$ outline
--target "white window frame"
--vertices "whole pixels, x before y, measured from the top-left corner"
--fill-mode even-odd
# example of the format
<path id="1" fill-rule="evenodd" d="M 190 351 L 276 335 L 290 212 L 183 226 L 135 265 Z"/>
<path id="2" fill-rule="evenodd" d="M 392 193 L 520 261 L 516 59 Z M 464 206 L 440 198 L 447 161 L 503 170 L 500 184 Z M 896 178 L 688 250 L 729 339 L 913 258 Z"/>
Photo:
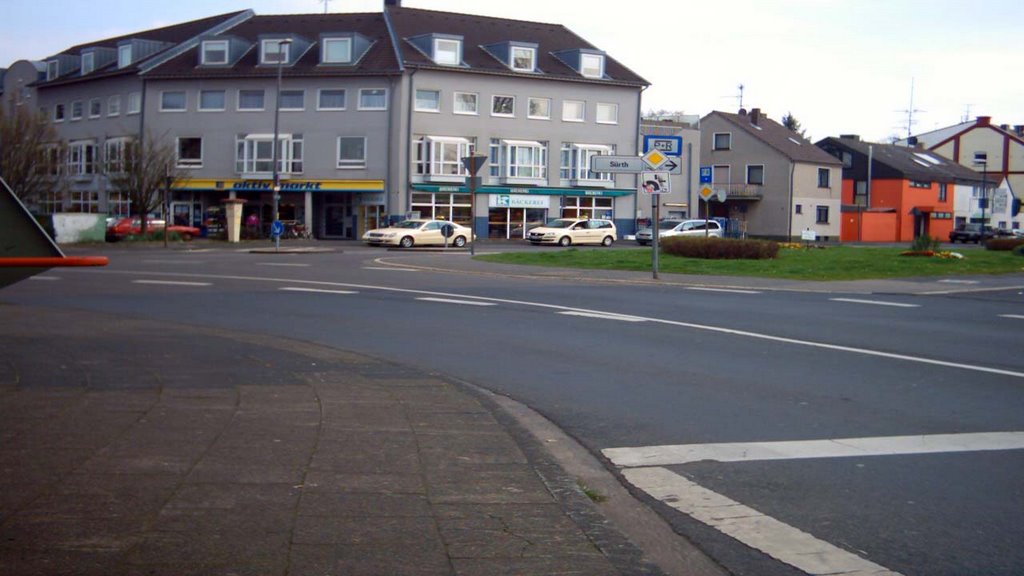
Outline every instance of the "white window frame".
<path id="1" fill-rule="evenodd" d="M 433 41 L 433 59 L 436 64 L 447 66 L 457 66 L 461 65 L 462 57 L 462 40 L 449 38 L 435 38 Z M 441 54 L 447 54 L 453 52 L 454 61 L 449 61 L 440 57 Z M 446 49 L 441 47 L 446 44 L 451 46 Z"/>
<path id="2" fill-rule="evenodd" d="M 209 90 L 200 90 L 198 95 L 197 108 L 198 112 L 222 112 L 226 110 L 227 102 L 227 90 L 221 89 L 213 89 Z M 220 107 L 208 107 L 204 106 L 203 96 L 210 93 L 220 93 L 223 97 L 223 101 Z"/>
<path id="3" fill-rule="evenodd" d="M 282 89 L 280 93 L 282 95 L 285 93 L 300 93 L 302 100 L 302 106 L 297 108 L 295 107 L 286 107 L 282 97 L 280 110 L 286 112 L 305 111 L 305 89 Z"/>
<path id="4" fill-rule="evenodd" d="M 111 174 L 122 174 L 124 170 L 125 152 L 126 146 L 132 139 L 128 137 L 108 138 L 104 144 L 104 171 Z"/>
<path id="5" fill-rule="evenodd" d="M 578 100 L 563 100 L 562 121 L 567 122 L 574 122 L 581 123 L 586 121 L 586 102 Z M 576 105 L 578 105 L 579 109 L 579 115 L 576 117 L 570 115 L 570 109 Z"/>
<path id="6" fill-rule="evenodd" d="M 229 61 L 229 42 L 226 40 L 204 40 L 201 46 L 201 64 L 206 65 L 227 65 Z M 211 53 L 216 53 L 223 52 L 223 60 L 215 60 L 210 58 Z"/>
<path id="7" fill-rule="evenodd" d="M 510 50 L 510 60 L 509 65 L 512 70 L 522 72 L 534 72 L 536 69 L 536 49 L 532 47 L 520 46 L 512 46 Z M 516 55 L 517 51 L 527 52 L 529 57 L 529 65 L 526 67 L 521 67 L 516 65 L 517 56 Z"/>
<path id="8" fill-rule="evenodd" d="M 239 89 L 237 93 L 236 107 L 236 111 L 241 112 L 263 112 L 266 108 L 266 91 L 262 89 Z M 258 108 L 242 108 L 242 97 L 244 92 L 253 92 L 251 93 L 259 92 L 262 96 L 261 106 Z"/>
<path id="9" fill-rule="evenodd" d="M 342 111 L 347 109 L 347 90 L 342 88 L 319 88 L 317 94 L 317 111 Z M 341 107 L 324 107 L 322 104 L 323 92 L 340 92 L 344 101 Z"/>
<path id="10" fill-rule="evenodd" d="M 59 70 L 60 68 L 58 60 L 51 60 L 47 61 L 46 78 L 47 81 L 53 80 L 59 77 Z"/>
<path id="11" fill-rule="evenodd" d="M 413 173 L 427 177 L 446 178 L 463 178 L 470 175 L 460 159 L 473 155 L 475 148 L 475 144 L 473 140 L 464 137 L 432 136 L 427 135 L 415 141 L 416 149 L 413 160 L 414 164 Z"/>
<path id="12" fill-rule="evenodd" d="M 93 98 L 89 100 L 89 107 L 88 114 L 90 119 L 100 118 L 102 115 L 102 104 L 100 98 Z"/>
<path id="13" fill-rule="evenodd" d="M 128 98 L 126 112 L 129 115 L 141 113 L 141 92 L 136 91 L 128 93 Z"/>
<path id="14" fill-rule="evenodd" d="M 761 164 L 746 164 L 744 183 L 751 186 L 764 186 L 766 174 L 765 165 Z M 751 169 L 760 169 L 760 182 L 751 182 Z"/>
<path id="15" fill-rule="evenodd" d="M 714 132 L 712 138 L 712 151 L 717 151 L 732 150 L 731 132 Z M 722 147 L 718 147 L 718 136 L 723 136 L 727 138 L 726 146 Z"/>
<path id="16" fill-rule="evenodd" d="M 605 59 L 603 54 L 585 54 L 580 54 L 580 74 L 585 77 L 590 78 L 604 78 L 604 73 Z M 596 64 L 596 74 L 594 70 Z"/>
<path id="17" fill-rule="evenodd" d="M 97 154 L 98 150 L 94 140 L 82 140 L 68 143 L 66 163 L 67 169 L 66 174 L 73 177 L 89 176 L 96 173 Z"/>
<path id="18" fill-rule="evenodd" d="M 84 115 L 84 103 L 80 100 L 76 100 L 71 103 L 71 112 L 70 117 L 71 121 L 77 121 L 82 119 Z"/>
<path id="19" fill-rule="evenodd" d="M 515 116 L 515 105 L 516 97 L 512 95 L 494 94 L 496 95 L 492 95 L 491 116 L 495 117 L 514 118 Z M 512 109 L 510 113 L 496 112 L 496 107 L 499 98 L 504 99 L 510 99 Z"/>
<path id="20" fill-rule="evenodd" d="M 167 90 L 160 92 L 159 109 L 160 112 L 178 113 L 187 111 L 188 107 L 188 100 L 187 91 L 183 90 Z M 181 108 L 169 108 L 165 107 L 166 104 L 165 97 L 171 94 L 181 94 L 183 100 Z"/>
<path id="21" fill-rule="evenodd" d="M 501 167 L 504 178 L 526 180 L 547 180 L 547 146 L 540 142 L 536 141 L 502 140 L 502 158 L 505 164 Z"/>
<path id="22" fill-rule="evenodd" d="M 479 115 L 479 93 L 463 92 L 457 92 L 459 91 L 453 93 L 453 114 L 464 115 Z M 460 96 L 472 96 L 472 110 L 460 110 L 459 106 L 460 100 Z"/>
<path id="23" fill-rule="evenodd" d="M 109 96 L 107 103 L 107 117 L 115 117 L 120 115 L 121 105 L 121 95 L 117 94 Z"/>
<path id="24" fill-rule="evenodd" d="M 81 55 L 81 75 L 86 75 L 92 73 L 95 69 L 95 52 L 88 52 Z"/>
<path id="25" fill-rule="evenodd" d="M 188 137 L 189 140 L 199 140 L 199 155 L 198 159 L 192 158 L 183 159 L 181 156 L 181 141 L 185 138 L 179 137 L 176 140 L 175 153 L 176 163 L 176 167 L 181 168 L 192 169 L 203 168 L 204 145 L 202 137 Z"/>
<path id="26" fill-rule="evenodd" d="M 414 103 L 414 111 L 421 112 L 440 113 L 441 101 L 441 90 L 437 89 L 422 89 L 418 88 L 415 90 Z M 437 96 L 434 99 L 435 107 L 425 107 L 421 106 L 420 96 L 422 92 L 424 95 L 429 94 L 433 94 Z"/>
<path id="27" fill-rule="evenodd" d="M 286 65 L 290 62 L 290 53 L 291 43 L 282 43 L 287 39 L 283 38 L 277 38 L 273 39 L 265 39 L 261 41 L 260 56 L 260 64 L 265 65 L 273 65 L 275 66 L 279 64 Z M 279 54 L 279 57 L 275 59 L 269 59 L 268 56 L 272 54 Z M 276 45 L 278 50 L 272 51 L 267 49 L 272 45 Z"/>
<path id="28" fill-rule="evenodd" d="M 596 104 L 595 118 L 596 124 L 617 125 L 618 123 L 618 112 L 619 108 L 618 104 L 612 103 L 599 103 Z M 602 119 L 602 111 L 609 112 L 610 110 L 611 116 L 610 118 Z"/>
<path id="29" fill-rule="evenodd" d="M 366 169 L 366 156 L 367 150 L 366 137 L 348 136 L 338 136 L 336 142 L 336 169 Z M 343 159 L 341 156 L 342 149 L 341 144 L 343 139 L 350 140 L 362 140 L 362 144 L 363 155 L 361 159 Z"/>
<path id="30" fill-rule="evenodd" d="M 118 47 L 118 69 L 130 66 L 132 63 L 132 44 L 125 44 Z"/>
<path id="31" fill-rule="evenodd" d="M 353 60 L 353 39 L 350 37 L 333 37 L 322 39 L 321 60 L 321 64 L 350 64 Z M 332 59 L 328 58 L 329 51 L 329 47 L 335 44 L 341 44 L 345 45 L 347 52 L 347 57 L 344 59 Z"/>
<path id="32" fill-rule="evenodd" d="M 388 92 L 387 88 L 361 88 L 359 91 L 358 110 L 363 111 L 380 111 L 387 110 Z M 364 106 L 364 93 L 371 91 L 380 91 L 383 95 L 384 106 L 376 107 Z"/>
<path id="33" fill-rule="evenodd" d="M 235 168 L 237 173 L 245 175 L 250 174 L 271 174 L 273 170 L 273 134 L 249 134 L 236 139 L 236 145 Z M 279 152 L 278 157 L 278 173 L 285 175 L 303 173 L 303 140 L 301 135 L 279 134 L 278 139 Z M 272 144 L 268 147 L 264 146 L 263 153 L 267 156 L 260 155 L 261 144 Z M 266 168 L 260 171 L 256 168 Z"/>
<path id="34" fill-rule="evenodd" d="M 607 145 L 572 143 L 565 143 L 562 148 L 560 162 L 560 178 L 576 181 L 599 182 L 613 182 L 613 175 L 609 173 L 591 172 L 590 167 L 593 156 L 608 155 L 614 154 L 614 147 Z"/>
<path id="35" fill-rule="evenodd" d="M 65 121 L 67 114 L 66 105 L 62 103 L 58 103 L 54 105 L 53 112 L 53 123 L 61 123 Z"/>
<path id="36" fill-rule="evenodd" d="M 534 97 L 528 97 L 527 117 L 530 119 L 547 120 L 551 120 L 551 107 L 552 101 L 550 98 Z M 537 115 L 533 113 L 533 102 L 542 102 L 546 103 L 547 110 L 545 115 Z"/>

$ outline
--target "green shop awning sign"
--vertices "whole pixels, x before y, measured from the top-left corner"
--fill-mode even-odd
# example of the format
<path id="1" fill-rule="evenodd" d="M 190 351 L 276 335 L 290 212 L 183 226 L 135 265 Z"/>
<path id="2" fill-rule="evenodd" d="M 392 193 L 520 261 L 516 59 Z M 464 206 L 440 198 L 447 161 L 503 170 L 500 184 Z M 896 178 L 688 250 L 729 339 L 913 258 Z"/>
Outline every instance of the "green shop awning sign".
<path id="1" fill-rule="evenodd" d="M 523 195 L 569 196 L 604 197 L 616 197 L 636 194 L 633 189 L 596 189 L 572 188 L 513 187 L 482 186 L 476 190 L 476 194 Z M 412 189 L 419 191 L 442 193 L 468 193 L 468 188 L 464 186 L 425 184 L 413 184 Z"/>

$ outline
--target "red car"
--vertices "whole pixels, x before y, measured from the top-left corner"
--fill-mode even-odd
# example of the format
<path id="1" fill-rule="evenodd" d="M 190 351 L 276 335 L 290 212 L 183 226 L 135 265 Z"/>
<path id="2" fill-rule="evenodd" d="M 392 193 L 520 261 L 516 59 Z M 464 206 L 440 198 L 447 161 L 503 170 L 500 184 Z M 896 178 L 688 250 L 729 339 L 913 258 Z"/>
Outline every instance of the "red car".
<path id="1" fill-rule="evenodd" d="M 127 236 L 141 234 L 141 219 L 137 217 L 119 219 L 106 229 L 106 240 L 112 242 L 122 239 Z M 177 233 L 183 240 L 187 241 L 200 235 L 200 229 L 192 226 L 172 225 L 167 228 L 168 232 Z M 161 219 L 147 219 L 147 232 L 154 231 L 163 231 L 165 225 L 165 221 Z"/>

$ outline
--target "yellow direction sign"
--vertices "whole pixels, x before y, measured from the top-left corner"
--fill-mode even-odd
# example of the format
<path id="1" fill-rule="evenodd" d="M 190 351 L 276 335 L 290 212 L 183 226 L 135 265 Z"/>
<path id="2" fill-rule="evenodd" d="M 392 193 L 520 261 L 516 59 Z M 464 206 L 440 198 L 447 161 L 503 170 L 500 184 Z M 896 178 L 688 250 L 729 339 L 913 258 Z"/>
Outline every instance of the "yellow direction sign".
<path id="1" fill-rule="evenodd" d="M 642 158 L 645 164 L 653 171 L 657 170 L 669 160 L 668 156 L 656 149 L 652 149 L 643 156 Z"/>

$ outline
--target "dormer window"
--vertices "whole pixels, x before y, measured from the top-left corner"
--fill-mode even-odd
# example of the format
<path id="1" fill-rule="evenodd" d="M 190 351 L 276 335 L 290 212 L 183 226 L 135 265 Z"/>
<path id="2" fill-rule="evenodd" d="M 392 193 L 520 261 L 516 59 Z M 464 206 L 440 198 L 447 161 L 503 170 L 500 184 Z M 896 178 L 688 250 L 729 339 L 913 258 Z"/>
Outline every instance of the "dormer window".
<path id="1" fill-rule="evenodd" d="M 461 64 L 462 56 L 462 41 L 459 39 L 439 38 L 435 38 L 433 43 L 434 59 L 437 64 L 456 66 Z"/>
<path id="2" fill-rule="evenodd" d="M 48 81 L 56 79 L 59 75 L 59 61 L 55 60 L 47 61 L 47 74 L 46 78 Z"/>
<path id="3" fill-rule="evenodd" d="M 224 65 L 228 63 L 229 45 L 228 40 L 209 40 L 202 42 L 201 63 L 204 65 Z"/>
<path id="4" fill-rule="evenodd" d="M 132 47 L 129 43 L 118 47 L 118 68 L 124 68 L 132 64 Z"/>
<path id="5" fill-rule="evenodd" d="M 604 56 L 600 54 L 580 54 L 580 72 L 584 77 L 591 78 L 603 78 L 604 74 Z"/>
<path id="6" fill-rule="evenodd" d="M 276 64 L 281 63 L 286 64 L 290 62 L 290 52 L 291 40 L 287 39 L 270 39 L 262 41 L 262 53 L 261 64 Z"/>
<path id="7" fill-rule="evenodd" d="M 352 62 L 352 38 L 323 38 L 321 60 L 322 64 L 348 64 Z"/>
<path id="8" fill-rule="evenodd" d="M 533 72 L 536 67 L 536 49 L 531 47 L 513 46 L 511 52 L 511 66 L 513 70 L 523 72 Z"/>
<path id="9" fill-rule="evenodd" d="M 94 71 L 95 67 L 95 53 L 92 52 L 82 53 L 81 75 L 85 75 L 89 74 Z"/>

